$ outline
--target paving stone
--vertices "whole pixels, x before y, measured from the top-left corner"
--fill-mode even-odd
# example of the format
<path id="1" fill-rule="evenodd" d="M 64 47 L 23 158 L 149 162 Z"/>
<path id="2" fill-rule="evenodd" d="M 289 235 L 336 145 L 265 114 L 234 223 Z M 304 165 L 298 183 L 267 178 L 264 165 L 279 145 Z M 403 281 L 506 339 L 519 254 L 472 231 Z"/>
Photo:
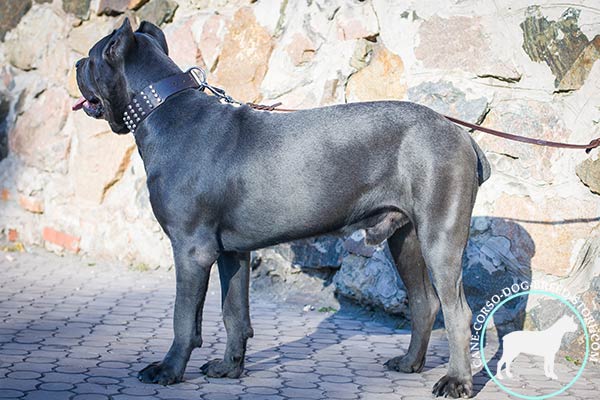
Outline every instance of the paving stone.
<path id="1" fill-rule="evenodd" d="M 300 375 L 296 378 L 291 380 L 285 380 L 284 385 L 291 388 L 308 389 L 312 389 L 317 388 L 317 384 L 309 382 L 305 380 L 304 381 Z"/>
<path id="2" fill-rule="evenodd" d="M 281 390 L 281 394 L 286 397 L 293 398 L 319 399 L 322 399 L 324 395 L 323 391 L 315 389 L 300 389 L 285 387 Z"/>
<path id="3" fill-rule="evenodd" d="M 3 378 L 0 384 L 0 389 L 9 389 L 22 391 L 26 392 L 28 391 L 35 390 L 36 386 L 40 384 L 40 380 L 27 380 L 7 378 Z"/>
<path id="4" fill-rule="evenodd" d="M 32 371 L 17 371 L 11 373 L 7 375 L 9 378 L 23 380 L 34 380 L 39 378 L 43 375 L 42 374 Z"/>
<path id="5" fill-rule="evenodd" d="M 25 362 L 19 363 L 10 368 L 14 371 L 28 371 L 40 373 L 44 373 L 52 371 L 56 366 L 56 364 L 50 363 L 36 363 Z"/>
<path id="6" fill-rule="evenodd" d="M 120 383 L 124 383 L 122 380 L 118 379 L 99 376 L 91 376 L 87 378 L 86 378 L 85 382 L 100 385 L 116 385 Z M 137 379 L 135 380 L 139 383 Z"/>
<path id="7" fill-rule="evenodd" d="M 15 399 L 25 395 L 25 393 L 17 390 L 7 389 L 0 389 L 0 398 L 7 399 Z"/>
<path id="8" fill-rule="evenodd" d="M 361 385 L 361 389 L 366 392 L 379 394 L 386 393 L 391 393 L 393 392 L 393 388 L 389 386 L 380 385 L 374 384 L 370 385 L 366 384 L 367 385 Z"/>
<path id="9" fill-rule="evenodd" d="M 154 385 L 147 385 L 141 386 L 141 385 L 138 380 L 138 384 L 134 387 L 127 387 L 123 389 L 121 389 L 121 393 L 134 396 L 153 396 L 157 394 L 157 392 L 153 386 Z"/>
<path id="10" fill-rule="evenodd" d="M 69 374 L 77 374 L 84 373 L 88 371 L 88 368 L 87 368 L 83 366 L 74 365 L 70 365 L 60 366 L 56 367 L 54 371 L 58 373 Z"/>
<path id="11" fill-rule="evenodd" d="M 263 395 L 265 396 L 270 395 L 274 395 L 278 394 L 279 391 L 273 387 L 250 387 L 246 389 L 246 393 L 248 393 L 258 395 Z"/>
<path id="12" fill-rule="evenodd" d="M 331 399 L 347 399 L 349 400 L 354 399 L 358 399 L 359 397 L 358 390 L 353 391 L 355 392 L 340 391 L 336 390 L 331 390 L 333 391 L 327 391 L 325 392 L 326 398 Z"/>
<path id="13" fill-rule="evenodd" d="M 22 399 L 31 400 L 50 400 L 48 399 L 57 400 L 68 400 L 74 395 L 70 392 L 58 392 L 42 390 L 37 390 L 27 393 Z"/>
<path id="14" fill-rule="evenodd" d="M 83 374 L 60 373 L 56 371 L 52 373 L 43 374 L 45 375 L 39 380 L 46 382 L 61 382 L 70 383 L 74 384 L 84 382 L 88 376 Z"/>
<path id="15" fill-rule="evenodd" d="M 109 400 L 110 398 L 111 397 L 103 395 L 97 394 L 80 394 L 72 398 L 72 400 Z"/>
<path id="16" fill-rule="evenodd" d="M 39 386 L 39 388 L 44 390 L 51 391 L 66 391 L 70 390 L 74 387 L 72 384 L 59 382 L 54 382 L 56 383 L 44 383 Z"/>
<path id="17" fill-rule="evenodd" d="M 239 397 L 240 400 L 282 400 L 286 399 L 282 396 L 276 395 L 272 395 L 252 394 L 244 394 Z"/>
<path id="18" fill-rule="evenodd" d="M 352 381 L 352 378 L 347 376 L 331 375 L 323 375 L 322 377 L 321 375 L 321 380 L 328 382 L 339 383 L 347 383 Z"/>

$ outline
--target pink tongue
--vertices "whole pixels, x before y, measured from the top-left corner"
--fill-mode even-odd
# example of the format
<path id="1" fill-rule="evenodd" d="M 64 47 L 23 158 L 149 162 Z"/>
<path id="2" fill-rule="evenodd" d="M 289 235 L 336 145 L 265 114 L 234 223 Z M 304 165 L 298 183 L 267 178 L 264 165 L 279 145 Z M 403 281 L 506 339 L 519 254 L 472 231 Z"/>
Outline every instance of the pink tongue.
<path id="1" fill-rule="evenodd" d="M 72 111 L 76 111 L 82 108 L 84 103 L 86 102 L 86 101 L 85 97 L 81 97 L 81 98 L 77 100 L 77 101 L 72 107 Z"/>

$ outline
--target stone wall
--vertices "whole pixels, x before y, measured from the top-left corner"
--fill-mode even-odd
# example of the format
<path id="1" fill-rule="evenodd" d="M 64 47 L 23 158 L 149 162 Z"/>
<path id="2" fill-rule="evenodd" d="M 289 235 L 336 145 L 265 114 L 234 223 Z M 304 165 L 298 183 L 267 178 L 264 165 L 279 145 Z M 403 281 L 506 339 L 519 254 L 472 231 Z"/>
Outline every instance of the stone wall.
<path id="1" fill-rule="evenodd" d="M 167 35 L 171 56 L 183 69 L 196 64 L 209 70 L 209 81 L 224 88 L 238 100 L 269 103 L 279 101 L 290 107 L 314 107 L 327 104 L 382 99 L 398 99 L 419 102 L 447 114 L 493 128 L 551 140 L 585 143 L 600 135 L 600 14 L 580 0 L 571 1 L 571 6 L 543 0 L 490 2 L 467 0 L 362 1 L 342 0 L 64 0 L 2 1 L 3 12 L 0 18 L 0 175 L 0 229 L 10 240 L 101 258 L 165 268 L 172 264 L 168 241 L 153 218 L 147 198 L 144 171 L 132 137 L 112 135 L 107 124 L 68 110 L 78 93 L 73 66 L 98 39 L 120 24 L 125 15 L 137 22 L 144 18 L 161 25 Z M 510 283 L 526 279 L 556 281 L 598 303 L 597 287 L 600 270 L 600 163 L 597 149 L 590 153 L 513 143 L 477 132 L 473 135 L 488 156 L 494 172 L 480 190 L 472 224 L 472 235 L 464 259 L 465 281 L 471 304 L 479 308 L 489 296 Z M 333 268 L 333 284 L 343 294 L 394 313 L 406 314 L 406 297 L 384 247 L 365 247 L 359 234 L 345 240 L 326 237 L 273 248 L 282 262 L 303 268 Z"/>

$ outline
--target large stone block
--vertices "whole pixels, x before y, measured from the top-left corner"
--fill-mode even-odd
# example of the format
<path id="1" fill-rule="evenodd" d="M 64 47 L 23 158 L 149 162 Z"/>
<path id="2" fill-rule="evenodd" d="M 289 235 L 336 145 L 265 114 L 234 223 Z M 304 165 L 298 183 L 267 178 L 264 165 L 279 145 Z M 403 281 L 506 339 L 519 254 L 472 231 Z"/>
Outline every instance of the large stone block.
<path id="1" fill-rule="evenodd" d="M 5 33 L 17 26 L 22 17 L 28 12 L 32 5 L 31 0 L 4 0 L 2 6 L 2 11 L 0 14 L 0 42 L 4 39 Z"/>
<path id="2" fill-rule="evenodd" d="M 97 15 L 107 15 L 112 16 L 120 14 L 124 12 L 128 9 L 131 0 L 96 0 L 93 4 L 94 10 Z"/>
<path id="3" fill-rule="evenodd" d="M 91 0 L 63 0 L 62 3 L 63 10 L 68 13 L 74 14 L 76 16 L 82 19 L 86 19 L 89 17 L 90 3 Z"/>
<path id="4" fill-rule="evenodd" d="M 31 10 L 22 20 L 18 26 L 7 35 L 5 47 L 7 60 L 14 66 L 25 71 L 36 69 L 45 77 L 50 80 L 63 82 L 68 71 L 69 57 L 65 39 L 69 26 L 65 22 L 63 18 L 59 16 L 49 7 L 36 7 Z"/>
<path id="5" fill-rule="evenodd" d="M 175 22 L 167 26 L 164 31 L 169 47 L 169 55 L 177 64 L 181 68 L 185 70 L 193 66 L 199 65 L 202 66 L 202 57 L 198 49 L 194 40 L 191 28 L 195 22 L 193 18 L 191 18 L 186 20 Z"/>
<path id="6" fill-rule="evenodd" d="M 66 163 L 70 148 L 70 137 L 63 130 L 67 114 L 70 110 L 69 97 L 65 90 L 60 88 L 53 88 L 43 92 L 40 96 L 33 100 L 27 109 L 18 117 L 14 129 L 9 135 L 10 150 L 15 153 L 27 164 L 46 171 L 66 172 L 67 168 Z"/>
<path id="7" fill-rule="evenodd" d="M 523 282 L 530 283 L 532 278 L 531 262 L 536 250 L 533 239 L 525 228 L 518 222 L 508 219 L 478 216 L 473 218 L 471 222 L 470 236 L 463 256 L 463 284 L 467 300 L 473 312 L 473 319 L 477 318 L 478 311 L 486 306 L 492 296 L 501 296 L 504 289 Z M 527 303 L 526 298 L 521 298 L 499 309 L 495 316 L 491 326 L 521 329 L 524 321 L 525 307 Z"/>
<path id="8" fill-rule="evenodd" d="M 425 105 L 442 114 L 451 116 L 471 122 L 478 122 L 483 118 L 488 109 L 488 102 L 486 98 L 482 97 L 472 99 L 468 99 L 465 93 L 448 81 L 440 81 L 436 82 L 425 82 L 409 89 L 408 92 L 408 99 L 413 102 Z"/>
<path id="9" fill-rule="evenodd" d="M 336 269 L 340 267 L 342 262 L 343 254 L 342 240 L 337 237 L 320 237 L 296 241 L 288 244 L 277 245 L 272 250 L 279 254 L 288 262 L 295 267 L 306 268 L 332 268 Z"/>
<path id="10" fill-rule="evenodd" d="M 590 41 L 580 28 L 578 19 L 582 10 L 571 8 L 567 9 L 557 21 L 549 20 L 543 16 L 539 6 L 532 6 L 528 10 L 526 19 L 520 25 L 523 31 L 523 49 L 533 61 L 544 62 L 548 65 L 555 77 L 554 85 L 559 90 L 572 90 L 579 89 L 585 81 L 595 61 L 600 59 L 600 34 Z"/>
<path id="11" fill-rule="evenodd" d="M 175 1 L 169 0 L 153 0 L 145 5 L 136 12 L 140 20 L 146 20 L 157 25 L 162 25 L 172 21 L 176 11 L 179 6 Z"/>
<path id="12" fill-rule="evenodd" d="M 138 9 L 147 3 L 150 0 L 129 0 L 128 8 L 133 10 L 137 10 Z"/>
<path id="13" fill-rule="evenodd" d="M 295 66 L 299 66 L 309 62 L 313 59 L 316 51 L 316 46 L 311 39 L 307 36 L 300 33 L 295 33 L 292 37 L 291 41 L 286 47 L 286 51 L 292 62 Z"/>
<path id="14" fill-rule="evenodd" d="M 214 70 L 218 61 L 226 31 L 227 18 L 225 16 L 218 14 L 213 14 L 204 21 L 200 20 L 195 21 L 192 27 L 192 31 L 203 61 L 208 71 Z"/>
<path id="15" fill-rule="evenodd" d="M 596 35 L 588 44 L 576 59 L 561 80 L 557 90 L 568 91 L 575 90 L 581 88 L 585 82 L 595 62 L 600 59 L 600 35 Z"/>
<path id="16" fill-rule="evenodd" d="M 491 107 L 482 125 L 490 128 L 525 136 L 560 142 L 569 142 L 572 133 L 562 118 L 562 112 L 558 105 L 534 100 L 524 99 L 520 101 L 501 102 Z M 480 139 L 478 141 L 481 147 L 488 151 L 509 156 L 498 161 L 494 166 L 496 171 L 529 182 L 553 182 L 557 172 L 553 170 L 553 166 L 563 157 L 564 151 L 556 148 L 519 143 L 490 135 L 484 134 L 478 134 Z"/>
<path id="17" fill-rule="evenodd" d="M 573 255 L 584 240 L 588 238 L 597 220 L 597 200 L 588 198 L 582 199 L 571 196 L 539 198 L 535 200 L 527 196 L 511 196 L 503 193 L 495 202 L 493 214 L 498 217 L 504 217 L 515 222 L 528 233 L 535 250 L 530 262 L 531 268 L 539 272 L 561 277 L 567 276 L 575 268 Z M 516 241 L 511 246 L 522 246 L 523 244 Z"/>
<path id="18" fill-rule="evenodd" d="M 585 185 L 589 187 L 591 191 L 597 194 L 600 194 L 600 159 L 593 160 L 591 159 L 587 159 L 577 166 L 577 174 L 580 179 Z"/>
<path id="19" fill-rule="evenodd" d="M 99 39 L 108 34 L 114 29 L 118 28 L 122 22 L 123 17 L 116 18 L 100 17 L 91 22 L 85 22 L 71 31 L 68 36 L 68 45 L 74 50 L 80 54 L 86 56 L 91 48 Z"/>
<path id="20" fill-rule="evenodd" d="M 104 132 L 99 134 L 87 135 L 81 131 L 78 136 L 78 144 L 74 155 L 72 172 L 75 184 L 75 194 L 77 198 L 96 204 L 102 203 L 109 189 L 120 180 L 130 161 L 131 154 L 135 148 L 135 144 L 132 135 L 118 135 L 111 132 Z"/>
<path id="21" fill-rule="evenodd" d="M 344 258 L 341 269 L 336 274 L 333 279 L 338 293 L 359 303 L 380 308 L 391 314 L 408 315 L 408 306 L 407 295 L 395 267 L 383 250 L 379 250 L 370 258 L 349 254 Z"/>
<path id="22" fill-rule="evenodd" d="M 498 54 L 494 50 L 483 25 L 481 17 L 452 16 L 445 19 L 436 15 L 422 22 L 419 29 L 419 43 L 414 52 L 417 59 L 421 61 L 425 68 L 444 70 L 454 70 L 467 71 L 480 76 L 499 76 L 507 80 L 520 80 L 520 74 L 506 61 L 499 58 Z"/>
<path id="23" fill-rule="evenodd" d="M 268 61 L 273 47 L 273 41 L 267 29 L 260 25 L 254 15 L 251 8 L 243 7 L 236 12 L 233 19 L 228 25 L 228 30 L 225 36 L 222 50 L 215 73 L 216 83 L 226 89 L 231 96 L 241 101 L 250 101 L 255 102 L 260 100 L 261 96 L 259 88 L 267 70 Z"/>
<path id="24" fill-rule="evenodd" d="M 349 102 L 398 99 L 404 99 L 406 95 L 407 87 L 406 83 L 403 77 L 404 69 L 404 64 L 399 56 L 392 53 L 383 46 L 376 48 L 373 52 L 371 61 L 367 66 L 356 73 L 350 76 L 346 89 L 346 99 Z"/>
<path id="25" fill-rule="evenodd" d="M 379 31 L 379 26 L 375 12 L 370 2 L 362 2 L 358 3 L 354 2 L 344 4 L 336 14 L 335 16 L 338 32 L 338 38 L 342 40 L 351 40 L 376 36 Z"/>

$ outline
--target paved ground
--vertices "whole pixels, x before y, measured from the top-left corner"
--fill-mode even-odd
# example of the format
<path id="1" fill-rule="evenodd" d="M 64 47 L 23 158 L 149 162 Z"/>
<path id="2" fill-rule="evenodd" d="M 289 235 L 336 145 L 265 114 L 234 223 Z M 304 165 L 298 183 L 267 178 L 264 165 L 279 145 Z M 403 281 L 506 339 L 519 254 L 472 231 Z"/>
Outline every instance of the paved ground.
<path id="1" fill-rule="evenodd" d="M 407 375 L 385 370 L 382 365 L 389 357 L 401 354 L 409 343 L 409 332 L 394 329 L 370 318 L 368 314 L 342 310 L 334 314 L 302 311 L 302 305 L 253 303 L 252 309 L 255 338 L 249 342 L 246 374 L 240 379 L 207 379 L 199 373 L 199 368 L 206 360 L 220 356 L 224 349 L 225 337 L 220 316 L 218 285 L 213 281 L 205 310 L 204 347 L 194 352 L 183 383 L 167 387 L 142 384 L 135 377 L 138 370 L 150 362 L 160 359 L 170 344 L 171 332 L 171 313 L 174 295 L 173 272 L 142 272 L 103 264 L 91 265 L 76 257 L 59 257 L 40 251 L 29 253 L 0 253 L 0 398 L 51 399 L 132 399 L 149 398 L 172 399 L 391 399 L 413 400 L 430 398 L 430 388 L 445 371 L 448 351 L 444 331 L 434 332 L 425 371 L 420 374 Z M 534 396 L 560 389 L 560 383 L 550 382 L 542 375 L 542 368 L 519 368 L 518 358 L 514 369 L 528 372 L 509 386 L 520 393 Z M 598 399 L 600 383 L 600 368 L 586 368 L 580 380 L 557 399 Z M 478 399 L 507 399 L 507 395 L 481 372 L 475 378 Z M 560 376 L 573 377 L 578 367 L 559 364 L 556 371 Z M 534 361 L 538 367 L 542 366 L 541 360 Z M 533 361 L 523 358 L 521 363 Z"/>

